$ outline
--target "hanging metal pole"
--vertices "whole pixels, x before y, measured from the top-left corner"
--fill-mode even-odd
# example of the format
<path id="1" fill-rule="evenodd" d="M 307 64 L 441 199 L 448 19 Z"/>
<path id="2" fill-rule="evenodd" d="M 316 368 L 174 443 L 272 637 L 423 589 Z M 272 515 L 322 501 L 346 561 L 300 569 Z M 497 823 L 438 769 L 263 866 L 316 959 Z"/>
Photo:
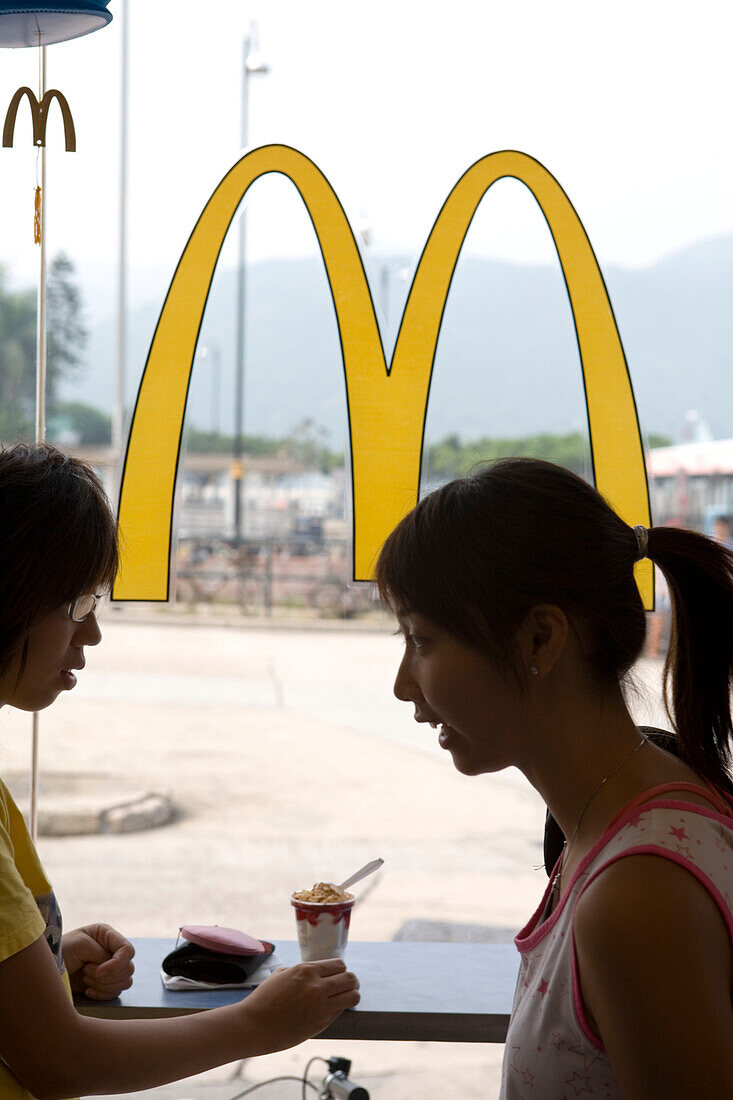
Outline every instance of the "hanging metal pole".
<path id="1" fill-rule="evenodd" d="M 121 21 L 120 156 L 119 175 L 119 207 L 117 341 L 116 393 L 112 429 L 112 445 L 116 455 L 120 477 L 125 417 L 126 331 L 127 289 L 127 199 L 128 123 L 129 47 L 129 0 L 121 4 L 118 17 Z"/>
<path id="2" fill-rule="evenodd" d="M 37 317 L 37 358 L 36 381 L 36 443 L 44 443 L 46 432 L 46 341 L 45 312 L 46 277 L 45 224 L 46 192 L 46 151 L 45 142 L 39 147 L 40 167 L 40 220 L 41 224 L 38 304 Z M 39 101 L 42 101 L 46 88 L 46 47 L 40 47 L 40 92 Z"/>
<path id="3" fill-rule="evenodd" d="M 36 441 L 39 445 L 45 441 L 46 429 L 46 362 L 47 350 L 45 312 L 46 286 L 46 260 L 45 241 L 46 217 L 46 155 L 45 142 L 40 145 L 38 154 L 40 159 L 40 248 L 37 326 L 36 385 L 36 420 L 35 427 Z M 33 841 L 37 838 L 38 801 L 39 713 L 34 711 L 32 719 L 32 744 L 30 810 L 30 831 Z M 43 101 L 46 89 L 46 47 L 39 47 L 39 102 Z"/>

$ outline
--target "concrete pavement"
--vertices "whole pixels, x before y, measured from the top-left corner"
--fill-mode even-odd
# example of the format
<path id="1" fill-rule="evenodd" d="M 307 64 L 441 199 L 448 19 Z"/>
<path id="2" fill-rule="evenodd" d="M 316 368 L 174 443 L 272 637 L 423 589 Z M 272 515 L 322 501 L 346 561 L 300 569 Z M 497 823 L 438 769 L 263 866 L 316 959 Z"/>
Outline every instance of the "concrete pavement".
<path id="1" fill-rule="evenodd" d="M 372 879 L 351 924 L 354 939 L 391 939 L 408 920 L 426 920 L 519 928 L 533 910 L 544 884 L 541 849 L 544 808 L 535 792 L 516 771 L 468 779 L 455 772 L 431 729 L 414 724 L 410 707 L 394 699 L 391 688 L 402 645 L 388 630 L 276 630 L 226 624 L 142 622 L 138 616 L 110 613 L 102 624 L 106 639 L 89 656 L 77 687 L 41 716 L 41 769 L 52 781 L 79 774 L 172 797 L 178 811 L 172 825 L 137 833 L 42 838 L 38 847 L 60 898 L 66 926 L 105 919 L 130 936 L 172 936 L 183 922 L 228 924 L 272 940 L 295 938 L 288 894 L 319 879 L 336 880 L 378 854 L 386 860 L 383 870 Z M 354 1058 L 353 1076 L 368 1085 L 375 1100 L 461 1096 L 469 1100 L 497 1096 L 501 1048 L 434 1044 L 314 1043 L 245 1065 L 244 1076 L 251 1083 L 279 1073 L 301 1073 L 307 1056 L 338 1054 Z M 15 776 L 14 791 L 21 796 L 30 747 L 30 716 L 0 713 L 0 774 Z M 229 1080 L 237 1066 L 221 1069 L 165 1091 L 166 1096 L 183 1098 L 203 1087 L 225 1100 L 245 1086 Z M 256 1094 L 272 1098 L 300 1096 L 299 1086 L 284 1083 Z M 654 686 L 659 665 L 648 664 L 641 677 Z M 648 705 L 638 720 L 650 720 Z"/>

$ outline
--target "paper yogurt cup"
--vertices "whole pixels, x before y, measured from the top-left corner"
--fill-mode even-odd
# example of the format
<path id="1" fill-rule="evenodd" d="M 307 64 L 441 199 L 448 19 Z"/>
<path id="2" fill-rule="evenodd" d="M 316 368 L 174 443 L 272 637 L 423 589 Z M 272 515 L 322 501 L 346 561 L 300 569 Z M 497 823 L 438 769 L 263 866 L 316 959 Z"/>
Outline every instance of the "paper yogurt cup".
<path id="1" fill-rule="evenodd" d="M 343 901 L 335 902 L 308 902 L 300 900 L 291 894 L 291 904 L 295 911 L 297 934 L 301 958 L 305 962 L 331 958 L 341 958 L 346 948 L 351 914 L 355 899 L 352 895 L 346 895 Z"/>

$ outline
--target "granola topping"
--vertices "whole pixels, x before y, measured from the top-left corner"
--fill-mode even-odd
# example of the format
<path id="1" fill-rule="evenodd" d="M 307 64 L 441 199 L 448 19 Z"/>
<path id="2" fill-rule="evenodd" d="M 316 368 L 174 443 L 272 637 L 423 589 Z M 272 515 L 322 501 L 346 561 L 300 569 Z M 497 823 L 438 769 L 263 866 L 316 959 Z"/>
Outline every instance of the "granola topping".
<path id="1" fill-rule="evenodd" d="M 293 893 L 292 897 L 297 901 L 321 904 L 338 903 L 352 900 L 354 895 L 342 890 L 330 883 L 319 882 L 314 884 L 312 888 Z"/>

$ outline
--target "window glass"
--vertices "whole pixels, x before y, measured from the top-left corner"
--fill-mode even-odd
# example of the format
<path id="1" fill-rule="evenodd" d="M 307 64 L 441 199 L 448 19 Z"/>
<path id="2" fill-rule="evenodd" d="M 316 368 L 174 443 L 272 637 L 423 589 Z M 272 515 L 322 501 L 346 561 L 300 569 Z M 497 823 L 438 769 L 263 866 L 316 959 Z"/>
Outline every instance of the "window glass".
<path id="1" fill-rule="evenodd" d="M 183 923 L 220 923 L 275 941 L 295 938 L 289 892 L 343 876 L 379 854 L 385 869 L 364 885 L 350 936 L 365 940 L 412 938 L 510 940 L 534 910 L 546 881 L 541 859 L 545 806 L 515 770 L 469 780 L 455 772 L 432 731 L 391 695 L 402 643 L 366 585 L 351 584 L 353 516 L 346 388 L 333 301 L 310 216 L 291 181 L 272 173 L 254 184 L 222 245 L 203 314 L 187 405 L 177 492 L 170 603 L 106 606 L 102 644 L 91 652 L 77 687 L 39 717 L 39 850 L 58 891 L 67 926 L 104 919 L 131 936 L 174 938 Z M 539 160 L 559 181 L 581 219 L 599 261 L 628 361 L 649 466 L 654 520 L 721 532 L 733 513 L 729 288 L 733 223 L 727 133 L 729 12 L 711 0 L 690 11 L 665 3 L 477 5 L 352 5 L 272 0 L 251 29 L 238 1 L 222 0 L 208 12 L 169 0 L 143 5 L 126 2 L 130 39 L 127 159 L 121 181 L 121 4 L 104 32 L 47 50 L 47 85 L 63 90 L 75 119 L 78 151 L 64 152 L 60 114 L 48 118 L 45 243 L 49 283 L 48 437 L 92 462 L 116 500 L 124 442 L 153 334 L 181 253 L 214 188 L 248 146 L 283 142 L 309 157 L 331 184 L 354 231 L 389 363 L 422 249 L 447 195 L 471 164 L 495 150 L 516 148 Z M 566 288 L 547 221 L 524 183 L 507 178 L 496 183 L 471 220 L 451 284 L 436 350 L 422 453 L 421 492 L 501 453 L 537 454 L 593 476 L 579 348 Z M 33 243 L 34 190 L 40 169 L 25 105 L 18 115 L 13 148 L 3 151 L 4 195 L 0 291 L 0 437 L 34 437 L 35 316 L 39 250 Z M 501 1051 L 356 1044 L 354 1076 L 410 1073 L 417 1093 L 436 1096 L 496 1081 Z M 0 771 L 26 812 L 30 804 L 31 716 L 4 711 L 0 716 Z M 668 625 L 668 604 L 661 592 L 633 705 L 639 720 L 664 721 L 655 702 Z M 6 104 L 17 86 L 38 84 L 34 50 L 5 52 L 0 101 Z M 124 295 L 119 299 L 119 226 L 123 210 L 126 239 Z M 243 40 L 248 37 L 247 126 L 241 116 Z M 303 1067 L 298 1051 L 271 1061 L 275 1070 Z M 269 1073 L 270 1060 L 245 1070 L 256 1081 Z M 239 423 L 236 376 L 244 378 Z"/>

